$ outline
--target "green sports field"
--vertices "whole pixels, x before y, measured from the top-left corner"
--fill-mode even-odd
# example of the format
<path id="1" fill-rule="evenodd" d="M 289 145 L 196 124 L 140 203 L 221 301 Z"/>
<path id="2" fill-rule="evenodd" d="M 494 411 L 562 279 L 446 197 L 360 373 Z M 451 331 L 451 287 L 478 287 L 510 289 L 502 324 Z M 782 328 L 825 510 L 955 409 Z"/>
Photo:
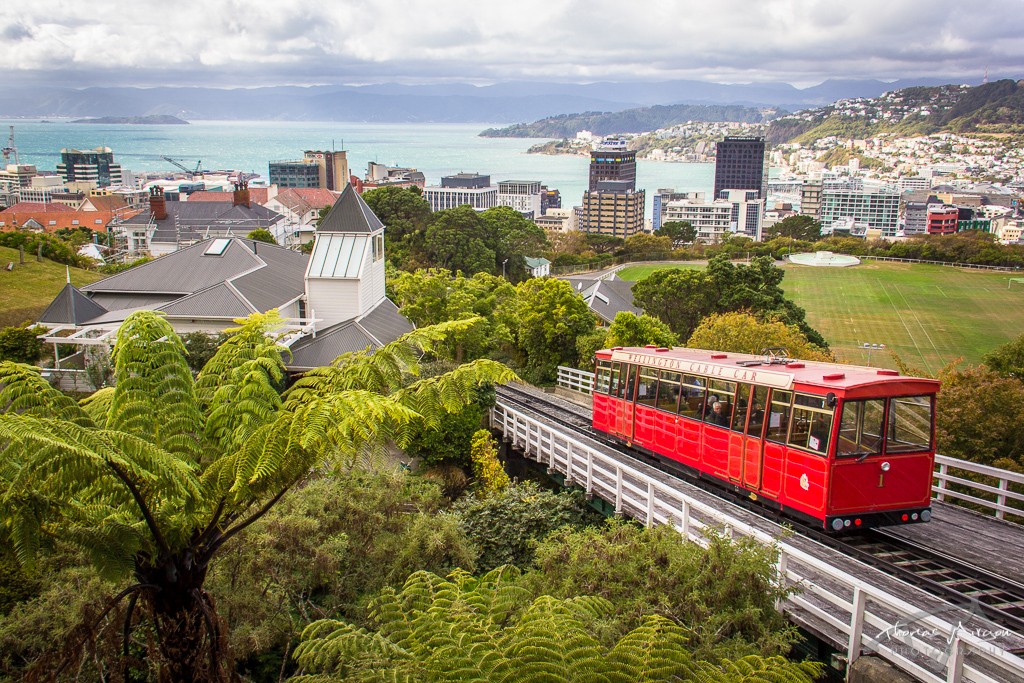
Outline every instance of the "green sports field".
<path id="1" fill-rule="evenodd" d="M 895 352 L 909 365 L 933 372 L 961 356 L 967 363 L 978 363 L 987 351 L 1024 333 L 1024 284 L 1015 283 L 1008 289 L 1009 274 L 971 271 L 939 266 L 866 261 L 860 265 L 848 268 L 824 268 L 787 264 L 783 287 L 789 296 L 807 311 L 808 322 L 825 336 L 841 361 L 867 364 L 867 352 L 860 347 L 863 343 L 884 344 L 886 351 L 872 351 L 872 365 L 894 365 L 888 351 Z M 641 279 L 660 267 L 656 266 L 638 266 L 623 270 L 618 275 L 624 279 Z"/>

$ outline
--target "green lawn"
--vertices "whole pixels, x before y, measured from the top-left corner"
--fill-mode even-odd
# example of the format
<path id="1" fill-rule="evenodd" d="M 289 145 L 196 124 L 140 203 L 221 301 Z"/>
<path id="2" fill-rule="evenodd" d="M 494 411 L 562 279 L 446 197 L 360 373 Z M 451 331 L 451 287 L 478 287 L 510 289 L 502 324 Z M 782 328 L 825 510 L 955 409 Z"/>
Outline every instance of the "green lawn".
<path id="1" fill-rule="evenodd" d="M 18 325 L 27 321 L 35 321 L 66 283 L 66 273 L 65 266 L 45 259 L 37 263 L 34 254 L 26 254 L 26 261 L 24 265 L 19 264 L 19 254 L 17 250 L 0 246 L 0 327 Z M 71 268 L 71 280 L 74 285 L 81 286 L 103 278 L 101 274 L 75 268 Z M 12 271 L 6 271 L 9 262 L 15 263 Z"/>
<path id="2" fill-rule="evenodd" d="M 894 352 L 910 365 L 934 373 L 944 365 L 961 357 L 968 363 L 978 363 L 988 351 L 1024 333 L 1024 285 L 1016 284 L 1007 289 L 1009 274 L 969 271 L 940 266 L 870 262 L 849 268 L 824 268 L 787 264 L 783 288 L 795 302 L 806 309 L 808 322 L 826 337 L 840 361 L 867 364 L 867 352 L 859 346 L 863 343 L 885 344 L 887 351 L 872 351 L 871 364 L 893 366 L 888 350 Z M 626 269 L 618 274 L 624 279 L 641 279 L 659 266 L 639 266 Z"/>

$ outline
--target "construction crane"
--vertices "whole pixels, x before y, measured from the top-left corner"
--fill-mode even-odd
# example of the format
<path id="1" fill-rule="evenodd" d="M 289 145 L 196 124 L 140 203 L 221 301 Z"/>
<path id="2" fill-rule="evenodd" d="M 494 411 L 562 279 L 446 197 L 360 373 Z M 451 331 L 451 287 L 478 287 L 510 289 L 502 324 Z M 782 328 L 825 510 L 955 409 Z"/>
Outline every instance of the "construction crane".
<path id="1" fill-rule="evenodd" d="M 188 178 L 192 179 L 195 177 L 203 177 L 203 173 L 201 169 L 201 160 L 198 159 L 194 170 L 187 167 L 178 160 L 167 156 L 162 156 L 163 159 L 186 173 Z"/>
<path id="2" fill-rule="evenodd" d="M 6 146 L 2 148 L 2 154 L 5 164 L 9 162 L 11 156 L 13 153 L 15 165 L 20 163 L 17 149 L 14 143 L 14 127 L 12 124 L 9 128 L 9 137 Z"/>

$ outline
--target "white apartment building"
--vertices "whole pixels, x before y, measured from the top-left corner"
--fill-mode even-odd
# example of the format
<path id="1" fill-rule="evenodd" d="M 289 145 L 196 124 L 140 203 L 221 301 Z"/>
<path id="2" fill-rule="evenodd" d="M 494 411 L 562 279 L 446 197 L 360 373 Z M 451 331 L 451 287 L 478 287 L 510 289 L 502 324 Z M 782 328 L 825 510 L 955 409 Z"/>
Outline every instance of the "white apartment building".
<path id="1" fill-rule="evenodd" d="M 851 219 L 856 223 L 865 223 L 872 229 L 880 230 L 882 237 L 895 237 L 898 231 L 900 195 L 896 192 L 888 190 L 871 191 L 833 188 L 826 186 L 821 195 L 819 214 L 822 225 L 829 226 L 844 219 Z"/>
<path id="2" fill-rule="evenodd" d="M 696 229 L 698 240 L 711 243 L 718 242 L 729 234 L 741 234 L 750 237 L 756 241 L 760 241 L 762 236 L 762 220 L 764 212 L 764 200 L 757 198 L 757 190 L 723 190 L 721 199 L 707 200 L 704 192 L 694 192 L 690 198 L 670 201 L 662 205 L 663 222 L 687 221 Z"/>
<path id="3" fill-rule="evenodd" d="M 533 181 L 509 180 L 498 182 L 498 205 L 511 207 L 522 214 L 527 218 L 534 219 L 541 216 L 541 181 Z"/>
<path id="4" fill-rule="evenodd" d="M 423 196 L 429 203 L 432 212 L 454 208 L 463 205 L 468 205 L 477 211 L 481 211 L 498 206 L 498 187 L 470 188 L 449 188 L 433 186 L 429 186 L 424 189 Z"/>

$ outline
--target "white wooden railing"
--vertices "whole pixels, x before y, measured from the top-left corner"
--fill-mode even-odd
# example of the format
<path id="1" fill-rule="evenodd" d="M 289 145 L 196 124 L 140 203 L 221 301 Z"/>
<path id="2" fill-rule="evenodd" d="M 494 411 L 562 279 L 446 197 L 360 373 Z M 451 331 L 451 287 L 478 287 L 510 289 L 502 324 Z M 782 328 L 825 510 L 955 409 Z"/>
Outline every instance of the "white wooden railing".
<path id="1" fill-rule="evenodd" d="M 593 393 L 595 378 L 595 373 L 564 366 L 559 366 L 557 383 L 559 387 L 582 393 L 589 394 Z"/>
<path id="2" fill-rule="evenodd" d="M 635 467 L 619 461 L 573 436 L 499 400 L 491 414 L 492 425 L 529 457 L 564 475 L 567 484 L 575 484 L 614 505 L 615 511 L 648 524 L 670 524 L 691 541 L 706 544 L 705 531 L 713 527 L 730 536 L 745 535 L 778 548 L 778 573 L 786 585 L 798 588 L 779 608 L 796 621 L 826 627 L 842 635 L 835 640 L 845 642 L 846 661 L 852 664 L 863 652 L 873 652 L 915 677 L 929 683 L 1000 683 L 1024 680 L 1024 661 L 986 639 L 992 635 L 966 629 L 957 618 L 946 620 L 941 615 L 929 613 L 802 550 L 654 478 L 639 464 Z"/>
<path id="3" fill-rule="evenodd" d="M 1002 520 L 1008 515 L 1024 518 L 1024 493 L 1010 489 L 1011 484 L 1024 488 L 1024 474 L 974 463 L 937 454 L 933 487 L 934 499 L 940 501 L 960 501 L 992 511 L 995 517 Z M 558 366 L 558 386 L 585 394 L 592 394 L 594 383 L 594 373 L 569 367 Z M 968 472 L 990 477 L 996 481 L 995 486 L 978 482 L 956 474 Z M 966 492 L 949 489 L 951 483 L 967 488 Z M 1020 507 L 1009 506 L 1011 500 L 1019 503 Z M 988 499 L 979 494 L 994 496 L 994 500 Z"/>

